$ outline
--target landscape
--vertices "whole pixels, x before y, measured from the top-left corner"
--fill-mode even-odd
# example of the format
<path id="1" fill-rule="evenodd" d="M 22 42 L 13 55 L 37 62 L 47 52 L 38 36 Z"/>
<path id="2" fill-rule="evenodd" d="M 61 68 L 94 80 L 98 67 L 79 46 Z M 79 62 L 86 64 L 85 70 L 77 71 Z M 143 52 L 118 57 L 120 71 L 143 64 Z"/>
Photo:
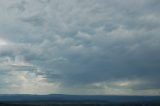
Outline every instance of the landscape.
<path id="1" fill-rule="evenodd" d="M 107 95 L 109 96 L 101 95 L 71 95 L 55 94 L 51 94 L 49 95 L 0 95 L 0 106 L 160 106 L 160 96 L 119 96 Z"/>

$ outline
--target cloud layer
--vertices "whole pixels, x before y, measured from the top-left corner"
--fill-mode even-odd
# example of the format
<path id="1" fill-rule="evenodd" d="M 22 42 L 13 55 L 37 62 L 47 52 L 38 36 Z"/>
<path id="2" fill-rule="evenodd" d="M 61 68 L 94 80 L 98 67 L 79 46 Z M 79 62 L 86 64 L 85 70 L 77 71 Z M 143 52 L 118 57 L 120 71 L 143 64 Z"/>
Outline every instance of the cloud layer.
<path id="1" fill-rule="evenodd" d="M 39 93 L 37 94 L 46 93 L 61 93 L 84 94 L 124 94 L 157 95 L 160 91 L 159 78 L 160 72 L 160 38 L 159 34 L 160 26 L 160 16 L 159 12 L 160 8 L 160 4 L 159 0 L 100 0 L 102 1 L 96 0 L 49 0 L 15 0 L 11 1 L 7 0 L 1 0 L 0 3 L 0 76 L 1 80 L 0 83 L 0 93 Z"/>

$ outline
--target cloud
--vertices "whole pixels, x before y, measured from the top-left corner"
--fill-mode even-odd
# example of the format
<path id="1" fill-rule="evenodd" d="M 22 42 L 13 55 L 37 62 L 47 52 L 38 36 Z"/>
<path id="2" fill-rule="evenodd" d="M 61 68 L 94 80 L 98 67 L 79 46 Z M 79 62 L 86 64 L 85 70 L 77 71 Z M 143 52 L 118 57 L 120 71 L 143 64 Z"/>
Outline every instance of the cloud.
<path id="1" fill-rule="evenodd" d="M 158 94 L 160 88 L 159 83 L 160 68 L 159 62 L 160 60 L 159 55 L 160 51 L 159 44 L 159 30 L 160 26 L 159 15 L 159 0 L 142 0 L 138 1 L 130 0 L 132 1 L 124 0 L 123 1 L 117 0 L 114 1 L 110 0 L 103 0 L 99 1 L 95 0 L 87 0 L 83 1 L 77 0 L 68 0 L 70 1 L 60 0 L 49 1 L 39 0 L 32 1 L 30 0 L 15 0 L 11 2 L 2 0 L 1 2 L 0 11 L 4 14 L 0 16 L 0 66 L 1 64 L 0 70 L 9 70 L 6 72 L 0 71 L 2 77 L 9 78 L 9 83 L 3 83 L 6 81 L 1 81 L 0 84 L 6 88 L 5 93 L 11 93 L 10 91 L 25 93 L 51 93 L 96 94 L 143 94 Z M 45 85 L 48 87 L 34 91 L 38 88 L 33 87 L 36 82 L 40 82 L 37 87 Z M 19 87 L 23 91 L 17 91 L 10 86 L 10 83 Z M 29 80 L 28 76 L 34 78 L 33 82 Z M 30 87 L 33 88 L 33 92 L 26 89 Z M 17 81 L 10 81 L 16 77 Z M 20 83 L 22 79 L 24 84 L 15 84 Z M 40 77 L 42 80 L 36 80 Z"/>

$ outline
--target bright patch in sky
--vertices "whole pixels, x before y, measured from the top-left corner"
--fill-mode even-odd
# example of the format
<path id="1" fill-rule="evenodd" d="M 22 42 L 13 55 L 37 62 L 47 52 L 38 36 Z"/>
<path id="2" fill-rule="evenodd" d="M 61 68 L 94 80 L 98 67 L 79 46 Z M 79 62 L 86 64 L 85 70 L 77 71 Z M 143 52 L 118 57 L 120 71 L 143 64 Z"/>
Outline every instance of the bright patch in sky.
<path id="1" fill-rule="evenodd" d="M 7 45 L 7 42 L 1 39 L 0 40 L 0 46 L 4 46 Z"/>

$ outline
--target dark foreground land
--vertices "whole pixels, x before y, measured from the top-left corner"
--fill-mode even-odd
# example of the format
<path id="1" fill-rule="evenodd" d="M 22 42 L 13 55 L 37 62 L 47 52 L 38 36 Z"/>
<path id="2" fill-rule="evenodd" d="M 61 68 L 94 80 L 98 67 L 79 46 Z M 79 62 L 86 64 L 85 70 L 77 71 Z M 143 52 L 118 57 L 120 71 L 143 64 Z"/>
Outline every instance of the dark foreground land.
<path id="1" fill-rule="evenodd" d="M 160 96 L 96 96 L 78 95 L 0 95 L 0 106 L 160 106 Z"/>
<path id="2" fill-rule="evenodd" d="M 61 102 L 62 103 L 58 102 L 56 103 L 0 103 L 0 106 L 160 106 L 160 103 L 86 103 L 88 102 L 84 103 L 86 102 L 82 103 L 84 102 L 70 103 L 72 102 L 67 103 Z"/>

